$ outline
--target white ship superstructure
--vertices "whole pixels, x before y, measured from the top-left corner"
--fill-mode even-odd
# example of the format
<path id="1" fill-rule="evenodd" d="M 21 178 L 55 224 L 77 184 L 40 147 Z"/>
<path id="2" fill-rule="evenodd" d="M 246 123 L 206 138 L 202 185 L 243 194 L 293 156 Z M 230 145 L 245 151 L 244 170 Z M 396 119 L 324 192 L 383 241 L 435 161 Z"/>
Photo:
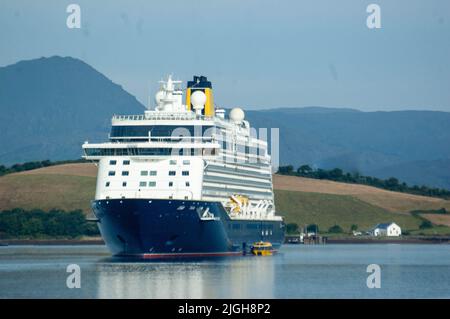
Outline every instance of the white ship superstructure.
<path id="1" fill-rule="evenodd" d="M 96 191 L 96 199 L 148 198 L 157 199 L 176 199 L 214 201 L 220 201 L 228 210 L 232 218 L 260 218 L 281 219 L 275 213 L 270 157 L 267 151 L 267 142 L 252 136 L 249 122 L 244 119 L 244 113 L 239 107 L 231 110 L 229 119 L 225 119 L 225 110 L 219 108 L 209 113 L 205 108 L 207 98 L 203 91 L 194 91 L 191 96 L 193 110 L 182 102 L 183 92 L 180 87 L 181 81 L 173 81 L 170 76 L 166 82 L 161 81 L 161 89 L 156 93 L 154 110 L 145 110 L 143 115 L 117 115 L 112 118 L 112 130 L 107 143 L 84 143 L 85 158 L 99 163 Z"/>

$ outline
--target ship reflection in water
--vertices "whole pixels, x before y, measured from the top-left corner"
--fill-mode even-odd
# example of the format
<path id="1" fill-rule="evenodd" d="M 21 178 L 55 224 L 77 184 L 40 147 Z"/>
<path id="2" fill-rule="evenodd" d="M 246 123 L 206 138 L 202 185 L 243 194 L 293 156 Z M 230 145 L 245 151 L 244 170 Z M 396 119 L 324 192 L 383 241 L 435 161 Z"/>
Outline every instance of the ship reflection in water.
<path id="1" fill-rule="evenodd" d="M 233 298 L 247 298 L 251 296 L 255 298 L 272 298 L 274 289 L 274 260 L 270 258 L 247 256 L 246 257 L 216 258 L 200 260 L 189 260 L 165 262 L 128 262 L 113 259 L 106 263 L 97 264 L 98 282 L 98 298 L 105 298 Z"/>
<path id="2" fill-rule="evenodd" d="M 331 245 L 284 245 L 280 253 L 265 257 L 245 256 L 197 260 L 161 261 L 123 260 L 111 258 L 105 246 L 18 246 L 0 247 L 0 298 L 189 298 L 450 298 L 450 245 L 377 244 Z M 371 289 L 367 288 L 367 266 L 375 263 L 381 267 L 381 289 Z M 81 288 L 69 289 L 66 285 L 67 265 L 78 264 L 81 270 Z"/>

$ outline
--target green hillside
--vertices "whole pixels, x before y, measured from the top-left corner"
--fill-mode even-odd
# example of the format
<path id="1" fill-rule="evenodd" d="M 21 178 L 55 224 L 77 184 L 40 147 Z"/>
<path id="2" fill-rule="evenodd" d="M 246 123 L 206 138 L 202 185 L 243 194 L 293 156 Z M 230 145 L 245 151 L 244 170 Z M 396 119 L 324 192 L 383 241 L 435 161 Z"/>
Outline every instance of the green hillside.
<path id="1" fill-rule="evenodd" d="M 68 175 L 54 175 L 50 174 L 46 175 L 24 174 L 11 174 L 0 178 L 0 209 L 3 210 L 16 208 L 31 209 L 38 208 L 44 210 L 49 210 L 54 208 L 68 211 L 81 209 L 86 213 L 90 213 L 90 201 L 94 198 L 96 178 L 92 177 Z"/>
<path id="2" fill-rule="evenodd" d="M 276 190 L 275 194 L 277 209 L 278 213 L 284 216 L 287 223 L 297 223 L 298 225 L 313 224 L 318 224 L 320 230 L 325 231 L 330 227 L 336 224 L 342 227 L 347 232 L 352 224 L 356 224 L 360 230 L 368 229 L 381 222 L 388 222 L 392 221 L 402 226 L 403 229 L 418 229 L 422 220 L 409 214 L 400 214 L 389 212 L 382 208 L 375 206 L 349 195 L 339 195 L 290 191 Z"/>
<path id="3" fill-rule="evenodd" d="M 66 211 L 81 209 L 87 214 L 91 214 L 90 201 L 94 198 L 96 178 L 96 169 L 88 164 L 69 164 L 49 167 L 26 172 L 11 174 L 0 177 L 0 211 L 16 208 L 20 208 L 29 210 L 37 208 L 47 211 L 53 209 L 62 209 Z M 358 225 L 358 230 L 366 230 L 378 223 L 392 221 L 398 223 L 405 230 L 419 230 L 419 226 L 428 215 L 424 214 L 395 213 L 377 205 L 369 203 L 362 198 L 358 198 L 354 195 L 321 193 L 315 192 L 275 189 L 275 196 L 278 213 L 285 218 L 286 223 L 295 223 L 299 225 L 312 224 L 318 224 L 321 231 L 326 231 L 332 226 L 336 224 L 340 226 L 347 232 L 352 224 Z M 443 226 L 438 229 L 441 234 L 450 234 L 450 228 Z M 384 193 L 379 193 L 381 203 Z M 437 231 L 436 226 L 429 231 Z M 448 215 L 439 215 L 440 219 Z M 429 214 L 430 218 L 436 214 Z"/>

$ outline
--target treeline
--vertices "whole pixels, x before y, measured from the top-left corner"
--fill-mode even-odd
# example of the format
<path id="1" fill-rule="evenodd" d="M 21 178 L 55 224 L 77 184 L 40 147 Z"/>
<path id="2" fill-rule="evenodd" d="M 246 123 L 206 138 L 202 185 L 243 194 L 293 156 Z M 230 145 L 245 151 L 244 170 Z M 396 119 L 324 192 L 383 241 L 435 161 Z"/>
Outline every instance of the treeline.
<path id="1" fill-rule="evenodd" d="M 408 186 L 405 182 L 401 182 L 396 178 L 392 177 L 385 179 L 361 175 L 357 172 L 353 173 L 345 172 L 342 169 L 336 168 L 330 170 L 322 169 L 314 169 L 307 165 L 301 165 L 296 171 L 292 165 L 285 166 L 280 166 L 277 173 L 283 175 L 289 175 L 305 177 L 316 179 L 329 180 L 341 182 L 367 185 L 383 189 L 394 191 L 426 196 L 443 198 L 448 199 L 450 198 L 450 191 L 445 189 L 437 188 L 433 188 L 425 186 Z"/>
<path id="2" fill-rule="evenodd" d="M 74 163 L 82 163 L 87 162 L 87 161 L 83 159 L 79 159 L 77 160 L 54 161 L 47 160 L 39 161 L 35 161 L 17 164 L 15 164 L 9 167 L 3 166 L 5 165 L 0 165 L 0 176 L 1 176 L 12 173 L 31 170 L 49 166 L 59 165 L 63 164 Z"/>
<path id="3" fill-rule="evenodd" d="M 17 209 L 2 211 L 0 213 L 0 239 L 17 238 L 74 238 L 82 236 L 98 236 L 99 232 L 96 224 L 87 221 L 81 209 L 68 212 L 61 210 L 56 210 L 44 211 L 37 209 L 29 211 L 16 208 Z"/>

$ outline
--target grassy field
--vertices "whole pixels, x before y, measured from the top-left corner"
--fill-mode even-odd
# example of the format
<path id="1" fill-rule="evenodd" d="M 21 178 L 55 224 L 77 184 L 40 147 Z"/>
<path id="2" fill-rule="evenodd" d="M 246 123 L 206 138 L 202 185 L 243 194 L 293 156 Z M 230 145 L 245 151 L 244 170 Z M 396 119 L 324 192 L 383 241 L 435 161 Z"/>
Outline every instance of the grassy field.
<path id="1" fill-rule="evenodd" d="M 356 224 L 360 230 L 367 230 L 378 223 L 385 222 L 395 222 L 400 225 L 404 229 L 417 229 L 421 222 L 421 219 L 408 214 L 390 212 L 383 208 L 371 204 L 349 195 L 341 195 L 317 193 L 275 190 L 277 208 L 278 212 L 285 217 L 287 223 L 296 223 L 299 225 L 311 224 L 313 223 L 318 224 L 321 231 L 327 231 L 328 228 L 336 224 L 342 227 L 345 231 L 349 231 L 352 224 Z"/>
<path id="2" fill-rule="evenodd" d="M 439 236 L 440 235 L 450 235 L 450 227 L 441 225 L 426 229 L 411 230 L 410 235 L 424 235 L 428 236 L 433 235 Z"/>
<path id="3" fill-rule="evenodd" d="M 347 232 L 352 224 L 356 224 L 360 230 L 366 230 L 378 223 L 394 221 L 405 230 L 409 230 L 419 233 L 434 234 L 433 230 L 441 234 L 450 234 L 450 215 L 422 214 L 421 217 L 431 220 L 435 224 L 445 225 L 419 232 L 418 227 L 422 221 L 419 217 L 412 216 L 408 211 L 423 209 L 438 209 L 443 207 L 450 211 L 450 201 L 446 200 L 393 192 L 362 185 L 347 184 L 320 180 L 315 180 L 297 177 L 274 175 L 274 185 L 277 209 L 279 213 L 285 217 L 286 223 L 294 222 L 300 225 L 316 223 L 323 232 L 336 223 Z M 96 167 L 91 164 L 69 164 L 54 166 L 18 173 L 6 175 L 0 178 L 0 210 L 12 209 L 17 207 L 27 209 L 39 208 L 45 210 L 54 208 L 67 210 L 82 209 L 85 213 L 90 214 L 90 201 L 94 198 L 96 178 Z"/>
<path id="4" fill-rule="evenodd" d="M 363 185 L 344 183 L 340 183 L 332 181 L 312 179 L 292 176 L 274 175 L 273 181 L 275 189 L 304 192 L 311 192 L 325 194 L 346 195 L 350 195 L 363 201 L 382 208 L 388 211 L 399 213 L 407 213 L 412 210 L 433 209 L 445 208 L 450 211 L 450 200 L 415 195 L 385 190 L 369 186 Z"/>
<path id="5" fill-rule="evenodd" d="M 433 223 L 439 225 L 444 225 L 450 227 L 450 214 L 444 214 L 446 215 L 440 214 L 422 214 L 421 216 L 429 220 Z"/>
<path id="6" fill-rule="evenodd" d="M 28 209 L 39 208 L 45 210 L 55 208 L 67 210 L 81 209 L 87 213 L 90 212 L 90 202 L 93 198 L 95 191 L 95 185 L 96 181 L 95 177 L 53 174 L 21 174 L 12 174 L 0 177 L 0 209 L 3 210 L 15 208 L 21 208 Z"/>

